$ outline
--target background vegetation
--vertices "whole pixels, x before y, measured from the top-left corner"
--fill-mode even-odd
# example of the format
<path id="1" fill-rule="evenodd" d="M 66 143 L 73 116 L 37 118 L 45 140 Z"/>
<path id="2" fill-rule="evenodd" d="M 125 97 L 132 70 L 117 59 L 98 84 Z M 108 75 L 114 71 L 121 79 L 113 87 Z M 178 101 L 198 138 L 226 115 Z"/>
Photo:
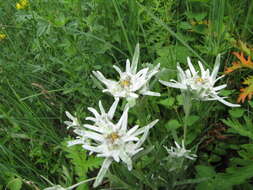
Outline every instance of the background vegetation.
<path id="1" fill-rule="evenodd" d="M 67 130 L 63 122 L 66 118 L 64 112 L 67 110 L 77 115 L 81 119 L 91 114 L 86 111 L 88 106 L 97 108 L 97 100 L 102 100 L 108 109 L 113 100 L 101 92 L 101 86 L 91 75 L 91 70 L 102 70 L 105 76 L 116 77 L 112 64 L 124 67 L 126 59 L 132 57 L 135 45 L 139 42 L 141 47 L 141 67 L 161 62 L 162 70 L 157 78 L 168 80 L 176 77 L 176 63 L 180 62 L 182 66 L 186 65 L 186 57 L 190 56 L 194 61 L 201 60 L 207 67 L 212 68 L 217 53 L 222 53 L 221 73 L 237 59 L 230 52 L 243 52 L 246 57 L 252 55 L 252 35 L 253 21 L 252 17 L 253 1 L 247 0 L 114 0 L 31 0 L 21 8 L 15 4 L 23 1 L 8 0 L 0 2 L 0 136 L 0 189 L 18 190 L 23 189 L 33 189 L 38 190 L 50 186 L 50 182 L 66 187 L 82 180 L 96 176 L 97 170 L 101 164 L 101 160 L 92 156 L 87 156 L 85 150 L 79 147 L 66 148 L 66 141 L 74 137 L 73 133 Z M 253 147 L 252 100 L 245 100 L 241 108 L 229 108 L 217 102 L 195 102 L 192 113 L 188 122 L 189 133 L 186 145 L 196 151 L 198 158 L 195 162 L 184 163 L 184 168 L 172 170 L 175 165 L 171 163 L 163 146 L 172 146 L 175 139 L 182 135 L 182 98 L 177 90 L 167 88 L 154 81 L 151 88 L 155 91 L 162 92 L 162 97 L 143 97 L 135 108 L 130 111 L 130 124 L 137 123 L 144 125 L 154 119 L 159 118 L 159 123 L 152 129 L 148 140 L 145 144 L 146 149 L 134 164 L 134 170 L 129 172 L 124 165 L 114 164 L 104 183 L 102 188 L 135 189 L 188 189 L 207 190 L 253 189 Z M 253 74 L 251 69 L 244 68 L 230 74 L 222 80 L 228 84 L 228 88 L 221 93 L 229 96 L 231 102 L 235 102 L 245 79 Z M 90 185 L 81 185 L 78 190 L 88 189 Z"/>

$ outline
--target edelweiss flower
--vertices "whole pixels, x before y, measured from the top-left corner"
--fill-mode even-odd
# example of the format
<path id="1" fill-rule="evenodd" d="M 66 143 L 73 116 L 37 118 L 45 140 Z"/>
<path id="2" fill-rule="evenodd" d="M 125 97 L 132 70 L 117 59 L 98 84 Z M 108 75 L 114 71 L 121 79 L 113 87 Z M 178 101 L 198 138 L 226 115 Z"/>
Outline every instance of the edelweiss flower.
<path id="1" fill-rule="evenodd" d="M 87 117 L 84 119 L 89 120 L 94 122 L 96 126 L 100 126 L 107 125 L 107 123 L 111 121 L 114 115 L 116 108 L 120 99 L 116 98 L 110 109 L 108 113 L 106 113 L 102 105 L 101 101 L 99 101 L 99 106 L 101 114 L 98 113 L 94 108 L 90 107 L 88 107 L 88 110 L 93 113 L 95 117 Z M 82 144 L 86 142 L 88 138 L 84 138 L 84 134 L 85 132 L 84 128 L 80 125 L 77 118 L 73 116 L 68 112 L 66 110 L 66 115 L 71 121 L 72 122 L 68 121 L 63 122 L 67 125 L 67 128 L 74 127 L 76 127 L 75 128 L 73 132 L 77 134 L 78 136 L 76 140 L 70 141 L 68 143 L 69 147 L 70 146 L 78 144 Z M 94 129 L 92 125 L 86 124 L 85 123 L 84 127 L 89 129 L 90 127 L 92 130 Z"/>
<path id="2" fill-rule="evenodd" d="M 179 65 L 177 66 L 178 72 L 178 81 L 172 80 L 171 81 L 173 82 L 168 82 L 160 80 L 159 81 L 163 84 L 170 87 L 177 88 L 181 89 L 183 93 L 184 92 L 190 92 L 190 93 L 194 99 L 203 100 L 201 101 L 217 100 L 226 105 L 232 107 L 238 107 L 241 105 L 230 103 L 224 100 L 227 97 L 222 97 L 218 96 L 220 90 L 226 88 L 226 84 L 215 87 L 214 86 L 216 82 L 220 79 L 224 77 L 224 75 L 221 76 L 217 78 L 216 79 L 220 65 L 220 55 L 218 55 L 216 59 L 215 64 L 211 75 L 209 69 L 205 70 L 201 62 L 200 61 L 198 62 L 201 73 L 195 70 L 193 66 L 189 57 L 187 59 L 188 64 L 189 68 L 185 71 L 183 71 L 181 67 Z"/>
<path id="3" fill-rule="evenodd" d="M 182 148 L 175 140 L 175 143 L 176 147 L 172 147 L 169 149 L 166 147 L 165 147 L 168 153 L 171 157 L 180 158 L 185 157 L 183 158 L 187 158 L 191 160 L 192 160 L 196 159 L 197 155 L 193 154 L 192 155 L 190 150 L 186 150 L 185 148 L 184 141 L 182 141 Z"/>
<path id="4" fill-rule="evenodd" d="M 106 87 L 107 88 L 102 91 L 104 92 L 108 92 L 115 97 L 124 98 L 128 98 L 126 99 L 133 98 L 138 98 L 139 94 L 145 95 L 156 96 L 160 96 L 160 93 L 149 91 L 148 84 L 149 80 L 159 71 L 160 64 L 156 65 L 152 70 L 145 68 L 137 72 L 137 67 L 139 56 L 139 44 L 137 44 L 132 62 L 132 64 L 131 65 L 129 60 L 126 61 L 126 71 L 122 72 L 120 68 L 114 65 L 114 69 L 119 73 L 120 77 L 119 81 L 117 81 L 106 79 L 102 73 L 98 71 L 93 71 L 93 73 L 99 81 L 100 80 Z"/>
<path id="5" fill-rule="evenodd" d="M 127 164 L 129 170 L 133 169 L 132 168 L 132 162 L 131 157 L 143 149 L 141 146 L 147 137 L 150 128 L 154 126 L 158 121 L 157 119 L 146 126 L 138 129 L 140 127 L 136 125 L 128 130 L 127 128 L 128 112 L 129 107 L 126 107 L 119 121 L 115 125 L 112 120 L 118 102 L 117 98 L 114 103 L 111 107 L 108 113 L 106 113 L 101 103 L 99 103 L 101 114 L 99 114 L 93 107 L 88 109 L 96 116 L 85 118 L 94 122 L 94 124 L 90 125 L 86 124 L 81 127 L 78 127 L 74 132 L 78 135 L 77 140 L 71 141 L 69 142 L 69 146 L 77 144 L 81 144 L 84 149 L 97 153 L 97 157 L 105 157 L 105 159 L 94 184 L 94 187 L 98 186 L 101 183 L 104 176 L 111 163 L 114 161 L 118 162 L 122 161 Z"/>

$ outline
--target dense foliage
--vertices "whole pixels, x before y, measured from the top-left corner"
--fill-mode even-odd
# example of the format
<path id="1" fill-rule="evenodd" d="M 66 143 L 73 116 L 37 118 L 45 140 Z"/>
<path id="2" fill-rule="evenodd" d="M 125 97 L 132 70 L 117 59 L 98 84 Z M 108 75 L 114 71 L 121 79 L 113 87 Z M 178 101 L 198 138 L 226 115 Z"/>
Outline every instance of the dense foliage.
<path id="1" fill-rule="evenodd" d="M 57 183 L 65 188 L 83 180 L 95 177 L 102 163 L 102 159 L 89 154 L 80 146 L 67 147 L 66 142 L 75 138 L 75 134 L 64 125 L 66 119 L 65 110 L 72 112 L 81 120 L 90 115 L 86 107 L 98 107 L 98 100 L 102 101 L 107 110 L 111 105 L 114 99 L 101 91 L 103 87 L 92 74 L 92 70 L 99 70 L 109 78 L 117 78 L 117 73 L 112 68 L 113 63 L 121 68 L 125 68 L 125 61 L 132 58 L 136 44 L 140 43 L 140 55 L 139 68 L 152 67 L 160 63 L 161 70 L 150 85 L 152 91 L 162 93 L 160 97 L 144 96 L 138 99 L 136 106 L 129 111 L 129 124 L 144 126 L 155 119 L 160 120 L 150 131 L 149 137 L 144 144 L 145 149 L 134 158 L 133 171 L 128 171 L 125 165 L 114 162 L 100 188 L 136 189 L 187 189 L 208 190 L 253 189 L 253 133 L 252 68 L 241 67 L 225 76 L 219 83 L 227 83 L 228 87 L 220 92 L 222 96 L 229 96 L 228 101 L 235 103 L 241 89 L 250 89 L 244 97 L 239 100 L 241 108 L 230 108 L 216 101 L 194 101 L 191 113 L 187 120 L 188 132 L 186 146 L 198 156 L 196 160 L 173 161 L 169 157 L 165 147 L 174 146 L 174 140 L 180 142 L 183 132 L 184 114 L 182 97 L 179 90 L 162 86 L 157 79 L 168 81 L 176 78 L 176 67 L 178 61 L 183 69 L 187 67 L 186 60 L 189 55 L 195 64 L 199 59 L 206 68 L 212 68 L 217 55 L 221 53 L 221 64 L 220 73 L 233 66 L 233 62 L 243 65 L 231 52 L 244 52 L 244 58 L 252 64 L 252 54 L 253 1 L 247 0 L 112 0 L 9 0 L 0 2 L 0 155 L 0 189 L 18 190 L 23 189 L 43 189 Z M 78 187 L 79 190 L 92 188 L 89 182 Z M 123 109 L 123 105 L 115 115 L 119 118 Z"/>

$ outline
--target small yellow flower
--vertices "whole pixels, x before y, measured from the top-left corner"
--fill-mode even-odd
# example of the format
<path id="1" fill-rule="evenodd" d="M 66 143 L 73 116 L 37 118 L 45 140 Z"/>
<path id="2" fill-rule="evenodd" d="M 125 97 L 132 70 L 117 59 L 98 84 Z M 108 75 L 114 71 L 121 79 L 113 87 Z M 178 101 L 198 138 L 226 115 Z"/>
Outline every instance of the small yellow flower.
<path id="1" fill-rule="evenodd" d="M 5 34 L 1 33 L 0 34 L 0 41 L 6 38 L 7 36 Z"/>
<path id="2" fill-rule="evenodd" d="M 25 9 L 28 5 L 29 4 L 28 0 L 21 0 L 17 3 L 16 4 L 16 9 L 20 10 L 21 9 Z"/>

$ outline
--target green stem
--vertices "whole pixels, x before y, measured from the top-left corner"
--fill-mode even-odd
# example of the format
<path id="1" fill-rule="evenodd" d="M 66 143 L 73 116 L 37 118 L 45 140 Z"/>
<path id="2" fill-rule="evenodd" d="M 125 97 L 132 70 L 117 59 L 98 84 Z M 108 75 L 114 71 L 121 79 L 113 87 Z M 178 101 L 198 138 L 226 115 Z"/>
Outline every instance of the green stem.
<path id="1" fill-rule="evenodd" d="M 71 190 L 76 187 L 80 185 L 88 182 L 96 179 L 96 177 L 92 178 L 91 178 L 87 180 L 82 181 L 67 188 L 65 189 L 67 190 Z"/>
<path id="2" fill-rule="evenodd" d="M 187 131 L 187 124 L 188 118 L 190 114 L 191 108 L 191 98 L 190 94 L 186 92 L 186 94 L 184 94 L 184 107 L 183 105 L 185 114 L 184 123 L 184 133 L 183 138 L 184 142 L 186 141 Z"/>
<path id="3" fill-rule="evenodd" d="M 242 35 L 240 36 L 245 37 L 248 27 L 248 23 L 251 16 L 251 13 L 253 9 L 253 2 L 252 0 L 248 8 L 247 15 L 245 20 L 244 25 L 242 32 Z"/>
<path id="4" fill-rule="evenodd" d="M 118 17 L 120 24 L 120 25 L 122 29 L 122 31 L 126 41 L 128 49 L 131 55 L 132 55 L 132 48 L 130 44 L 128 36 L 126 31 L 127 31 L 123 23 L 123 20 L 120 14 L 120 12 L 117 4 L 115 3 L 118 2 L 114 0 L 113 1 L 112 0 L 114 7 L 116 11 L 116 13 Z"/>

